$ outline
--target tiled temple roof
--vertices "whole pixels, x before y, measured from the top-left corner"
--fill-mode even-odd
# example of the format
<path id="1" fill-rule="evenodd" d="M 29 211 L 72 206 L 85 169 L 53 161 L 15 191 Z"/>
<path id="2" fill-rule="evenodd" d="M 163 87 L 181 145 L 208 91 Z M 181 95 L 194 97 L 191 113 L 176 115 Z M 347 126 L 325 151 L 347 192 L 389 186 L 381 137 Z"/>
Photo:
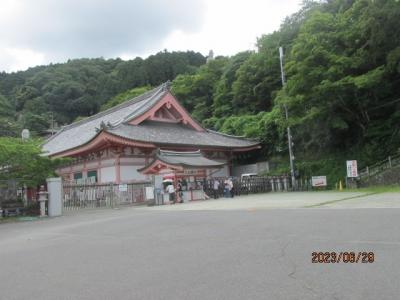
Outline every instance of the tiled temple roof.
<path id="1" fill-rule="evenodd" d="M 63 127 L 61 130 L 47 140 L 43 146 L 44 154 L 50 156 L 83 146 L 95 138 L 99 133 L 99 131 L 105 131 L 110 134 L 136 141 L 153 143 L 159 147 L 171 145 L 179 146 L 179 145 L 200 147 L 215 147 L 228 149 L 235 148 L 243 148 L 255 146 L 259 144 L 257 141 L 227 135 L 208 130 L 200 132 L 181 123 L 176 124 L 151 121 L 145 121 L 138 125 L 134 125 L 128 124 L 128 121 L 145 113 L 161 100 L 169 91 L 167 82 L 154 89 L 139 96 L 107 110 L 87 118 Z"/>
<path id="2" fill-rule="evenodd" d="M 151 121 L 146 121 L 138 126 L 133 126 L 128 124 L 124 124 L 108 130 L 108 132 L 121 137 L 132 138 L 137 141 L 146 142 L 150 142 L 161 146 L 176 145 L 180 145 L 202 147 L 233 148 L 238 147 L 247 147 L 258 144 L 258 141 L 235 137 L 208 130 L 201 132 L 192 129 L 186 126 L 179 124 L 173 124 Z"/>
<path id="3" fill-rule="evenodd" d="M 159 150 L 156 155 L 153 162 L 148 165 L 151 165 L 154 161 L 159 160 L 167 164 L 172 165 L 178 165 L 187 168 L 213 168 L 211 167 L 219 168 L 226 164 L 225 162 L 220 162 L 209 159 L 204 157 L 200 151 L 190 152 L 179 152 L 171 151 Z"/>

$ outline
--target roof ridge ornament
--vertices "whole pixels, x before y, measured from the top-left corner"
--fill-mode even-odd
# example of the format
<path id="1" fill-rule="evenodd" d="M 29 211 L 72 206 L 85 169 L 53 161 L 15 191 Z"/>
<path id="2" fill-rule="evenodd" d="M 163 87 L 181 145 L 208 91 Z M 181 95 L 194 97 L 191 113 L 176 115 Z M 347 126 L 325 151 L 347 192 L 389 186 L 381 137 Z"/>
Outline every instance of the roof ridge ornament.
<path id="1" fill-rule="evenodd" d="M 165 82 L 163 87 L 163 91 L 170 91 L 171 84 L 172 84 L 170 80 L 169 80 Z"/>
<path id="2" fill-rule="evenodd" d="M 101 131 L 111 129 L 115 127 L 108 121 L 106 124 L 104 121 L 101 121 L 100 125 L 98 126 L 100 127 L 96 127 L 96 132 L 100 132 Z"/>

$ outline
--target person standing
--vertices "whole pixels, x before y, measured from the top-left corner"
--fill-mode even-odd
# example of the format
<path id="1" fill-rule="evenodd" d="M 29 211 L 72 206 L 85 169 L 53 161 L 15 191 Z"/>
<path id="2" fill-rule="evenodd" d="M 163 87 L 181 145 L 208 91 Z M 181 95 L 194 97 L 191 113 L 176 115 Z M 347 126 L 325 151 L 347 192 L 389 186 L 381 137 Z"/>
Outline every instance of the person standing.
<path id="1" fill-rule="evenodd" d="M 178 180 L 177 189 L 177 199 L 179 203 L 183 203 L 184 202 L 183 197 L 183 189 L 181 180 Z"/>
<path id="2" fill-rule="evenodd" d="M 171 204 L 175 204 L 175 189 L 173 184 L 172 183 L 167 186 L 166 190 L 169 195 L 169 200 Z"/>
<path id="3" fill-rule="evenodd" d="M 229 192 L 232 199 L 234 196 L 234 187 L 232 178 L 229 178 L 228 185 L 229 183 Z"/>
<path id="4" fill-rule="evenodd" d="M 218 199 L 218 192 L 220 184 L 220 182 L 216 179 L 214 179 L 213 184 L 213 189 L 214 199 Z"/>
<path id="5" fill-rule="evenodd" d="M 224 182 L 224 197 L 227 198 L 228 198 L 230 193 L 230 189 L 229 178 L 226 178 Z"/>

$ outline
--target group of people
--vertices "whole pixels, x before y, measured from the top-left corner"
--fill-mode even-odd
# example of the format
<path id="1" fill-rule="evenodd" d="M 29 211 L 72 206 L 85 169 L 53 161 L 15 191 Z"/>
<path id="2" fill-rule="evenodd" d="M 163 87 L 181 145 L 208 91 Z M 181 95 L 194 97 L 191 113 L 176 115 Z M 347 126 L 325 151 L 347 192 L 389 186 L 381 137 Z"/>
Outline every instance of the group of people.
<path id="1" fill-rule="evenodd" d="M 224 197 L 229 198 L 229 197 L 233 198 L 234 196 L 234 187 L 233 182 L 231 177 L 229 177 L 225 179 L 223 183 L 224 185 Z M 217 199 L 219 196 L 220 182 L 218 179 L 214 179 L 213 184 L 213 191 L 214 199 Z"/>
<path id="2" fill-rule="evenodd" d="M 165 189 L 166 191 L 169 195 L 169 200 L 171 204 L 179 203 L 183 203 L 183 192 L 182 181 L 180 180 L 178 180 L 176 191 L 173 183 L 171 183 L 168 185 L 167 185 Z"/>
<path id="3" fill-rule="evenodd" d="M 165 187 L 165 191 L 169 196 L 169 200 L 170 204 L 183 203 L 183 185 L 181 180 L 178 180 L 176 188 L 172 182 Z M 224 197 L 229 198 L 233 198 L 235 193 L 234 189 L 234 185 L 231 177 L 227 177 L 223 182 L 223 191 Z M 213 183 L 213 193 L 214 199 L 218 199 L 220 191 L 221 181 L 217 179 L 214 179 L 212 185 Z M 209 196 L 206 194 L 204 194 L 205 198 L 209 200 Z"/>

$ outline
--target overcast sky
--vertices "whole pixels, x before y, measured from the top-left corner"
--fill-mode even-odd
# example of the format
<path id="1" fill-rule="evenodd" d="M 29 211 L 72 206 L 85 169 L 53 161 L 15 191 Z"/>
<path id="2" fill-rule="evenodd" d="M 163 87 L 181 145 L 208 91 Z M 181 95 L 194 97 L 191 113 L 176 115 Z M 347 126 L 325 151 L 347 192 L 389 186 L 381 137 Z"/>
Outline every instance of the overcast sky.
<path id="1" fill-rule="evenodd" d="M 253 49 L 257 37 L 278 29 L 281 22 L 285 17 L 297 11 L 301 1 L 296 0 L 141 0 L 0 0 L 0 71 L 8 71 L 24 70 L 29 67 L 52 62 L 63 62 L 70 58 L 97 57 L 129 59 L 138 56 L 144 57 L 162 50 L 197 50 L 206 56 L 211 48 L 216 55 L 231 55 L 244 50 Z"/>

